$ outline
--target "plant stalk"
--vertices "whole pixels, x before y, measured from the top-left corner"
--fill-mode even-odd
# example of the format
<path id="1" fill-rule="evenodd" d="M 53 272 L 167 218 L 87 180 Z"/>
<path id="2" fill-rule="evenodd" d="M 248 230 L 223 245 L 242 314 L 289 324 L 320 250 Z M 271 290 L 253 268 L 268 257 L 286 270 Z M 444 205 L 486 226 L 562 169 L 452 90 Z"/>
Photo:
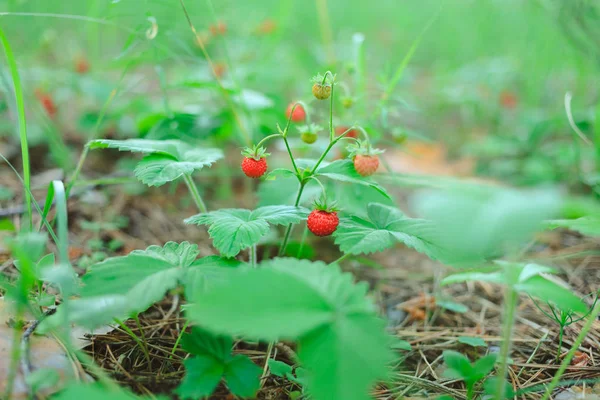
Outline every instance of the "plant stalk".
<path id="1" fill-rule="evenodd" d="M 192 175 L 185 174 L 184 177 L 185 182 L 192 197 L 196 205 L 201 213 L 207 213 L 207 209 L 205 204 L 191 176 Z"/>
<path id="2" fill-rule="evenodd" d="M 280 256 L 282 256 L 285 252 L 286 247 L 292 230 L 293 224 L 289 224 L 286 230 L 284 238 L 284 241 L 283 241 L 278 254 Z M 296 207 L 299 205 L 300 201 L 304 188 L 306 184 L 304 181 L 302 181 L 299 188 L 295 202 L 294 206 Z"/>
<path id="3" fill-rule="evenodd" d="M 503 400 L 505 380 L 508 367 L 508 360 L 511 348 L 511 337 L 516 313 L 516 309 L 518 298 L 518 293 L 510 286 L 506 288 L 505 301 L 503 333 L 502 335 L 503 340 L 500 352 L 498 374 L 498 381 L 495 396 L 495 400 Z"/>

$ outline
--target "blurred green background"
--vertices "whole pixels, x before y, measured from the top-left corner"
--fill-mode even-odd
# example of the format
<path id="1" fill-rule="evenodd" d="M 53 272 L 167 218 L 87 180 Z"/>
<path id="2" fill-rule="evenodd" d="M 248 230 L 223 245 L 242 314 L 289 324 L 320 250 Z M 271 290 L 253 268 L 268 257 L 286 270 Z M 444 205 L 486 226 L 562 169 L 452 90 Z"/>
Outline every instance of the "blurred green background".
<path id="1" fill-rule="evenodd" d="M 104 103 L 114 88 L 121 90 L 107 111 L 100 136 L 134 137 L 172 130 L 159 136 L 180 135 L 243 146 L 245 129 L 254 141 L 275 130 L 275 123 L 284 123 L 283 109 L 292 100 L 310 98 L 310 77 L 329 68 L 338 74 L 345 96 L 353 97 L 357 104 L 350 110 L 336 109 L 337 124 L 362 124 L 386 145 L 395 145 L 402 138 L 442 140 L 453 158 L 476 157 L 476 173 L 525 185 L 552 182 L 566 182 L 593 188 L 598 184 L 597 163 L 600 145 L 585 146 L 575 140 L 564 113 L 564 93 L 573 92 L 573 111 L 576 122 L 586 135 L 600 137 L 600 129 L 595 127 L 598 100 L 597 71 L 600 58 L 600 28 L 597 3 L 587 0 L 407 0 L 345 1 L 337 0 L 185 1 L 189 15 L 233 99 L 233 106 L 221 94 L 201 48 L 197 45 L 178 0 L 51 1 L 43 0 L 5 0 L 0 7 L 0 22 L 13 46 L 29 100 L 31 135 L 60 153 L 53 161 L 66 168 L 73 166 L 60 152 L 89 137 Z M 36 90 L 51 93 L 59 115 L 50 122 L 33 99 Z M 1 133 L 6 136 L 16 135 L 13 122 L 4 122 Z M 404 58 L 421 35 L 406 69 L 401 68 Z M 90 65 L 85 75 L 74 70 L 81 59 Z M 392 88 L 389 102 L 379 107 L 385 88 Z M 239 106 L 244 130 L 230 110 Z M 2 89 L 6 95 L 10 80 L 4 68 Z M 325 114 L 327 108 L 316 105 L 315 119 Z M 225 28 L 223 33 L 210 32 L 221 24 Z"/>

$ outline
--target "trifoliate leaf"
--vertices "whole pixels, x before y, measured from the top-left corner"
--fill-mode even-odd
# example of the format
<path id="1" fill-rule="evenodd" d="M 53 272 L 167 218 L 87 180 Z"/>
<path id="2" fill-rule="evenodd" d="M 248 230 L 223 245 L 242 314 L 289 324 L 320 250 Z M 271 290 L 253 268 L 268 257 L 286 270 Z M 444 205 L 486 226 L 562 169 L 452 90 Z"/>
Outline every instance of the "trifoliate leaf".
<path id="1" fill-rule="evenodd" d="M 180 385 L 176 390 L 177 394 L 184 399 L 195 399 L 202 398 L 211 394 L 220 382 L 224 373 L 225 368 L 224 364 L 217 361 L 211 357 L 207 356 L 196 356 L 184 361 L 184 365 L 186 369 L 186 374 Z"/>
<path id="2" fill-rule="evenodd" d="M 383 187 L 382 187 L 371 178 L 361 176 L 355 169 L 351 160 L 337 160 L 327 165 L 319 167 L 316 172 L 316 176 L 321 176 L 330 178 L 338 181 L 368 186 L 378 191 L 385 196 L 389 198 L 389 196 Z"/>
<path id="3" fill-rule="evenodd" d="M 431 235 L 433 226 L 430 222 L 420 219 L 412 219 L 407 217 L 397 208 L 376 203 L 370 203 L 367 208 L 368 220 L 356 216 L 341 220 L 340 225 L 335 233 L 335 243 L 339 245 L 342 252 L 353 254 L 367 254 L 384 250 L 400 243 L 426 254 L 433 259 L 444 258 L 447 253 L 428 239 Z"/>
<path id="4" fill-rule="evenodd" d="M 184 175 L 189 175 L 196 170 L 209 166 L 223 157 L 223 153 L 220 149 L 210 148 L 199 148 L 178 140 L 167 140 L 161 141 L 157 140 L 130 139 L 126 140 L 95 140 L 88 143 L 90 149 L 101 148 L 116 148 L 122 151 L 140 152 L 149 154 L 138 163 L 134 172 L 137 178 L 146 185 L 153 186 L 159 186 L 171 181 L 175 180 Z"/>
<path id="5" fill-rule="evenodd" d="M 278 225 L 286 225 L 292 223 L 299 223 L 307 217 L 309 211 L 302 208 L 290 206 L 264 206 L 253 211 L 244 209 L 223 209 L 203 214 L 196 215 L 185 220 L 188 224 L 209 225 L 208 231 L 214 246 L 223 256 L 232 257 L 236 255 L 241 251 L 259 242 L 261 238 L 267 235 L 270 229 L 269 224 Z"/>
<path id="6" fill-rule="evenodd" d="M 182 347 L 196 356 L 184 362 L 186 369 L 186 376 L 177 391 L 184 398 L 190 397 L 195 398 L 210 395 L 223 377 L 232 393 L 244 397 L 253 397 L 259 387 L 259 378 L 262 370 L 246 356 L 242 355 L 232 356 L 233 339 L 229 336 L 217 335 L 195 326 L 191 333 L 184 336 L 182 340 Z"/>
<path id="7" fill-rule="evenodd" d="M 376 316 L 374 305 L 365 297 L 367 287 L 363 284 L 354 285 L 352 275 L 342 273 L 338 267 L 292 259 L 277 259 L 262 263 L 257 269 L 239 269 L 231 271 L 227 282 L 215 285 L 200 296 L 192 299 L 193 303 L 186 309 L 189 318 L 216 332 L 264 340 L 295 339 L 299 341 L 299 355 L 301 360 L 310 371 L 307 378 L 309 392 L 315 400 L 340 398 L 367 399 L 369 390 L 376 379 L 384 377 L 387 371 L 387 363 L 391 360 L 390 339 L 385 332 L 385 323 Z"/>

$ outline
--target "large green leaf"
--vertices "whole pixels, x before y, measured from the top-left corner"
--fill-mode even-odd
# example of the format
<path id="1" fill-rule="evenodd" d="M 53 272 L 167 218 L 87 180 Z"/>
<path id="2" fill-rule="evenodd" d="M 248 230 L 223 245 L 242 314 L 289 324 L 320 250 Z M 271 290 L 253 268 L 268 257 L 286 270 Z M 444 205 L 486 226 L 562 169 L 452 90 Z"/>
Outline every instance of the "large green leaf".
<path id="1" fill-rule="evenodd" d="M 389 196 L 383 187 L 382 187 L 370 177 L 363 177 L 355 170 L 352 160 L 345 160 L 337 160 L 327 165 L 318 167 L 315 175 L 329 178 L 337 181 L 350 183 L 368 186 L 378 191 L 388 198 Z"/>
<path id="2" fill-rule="evenodd" d="M 186 370 L 186 374 L 180 385 L 176 390 L 177 394 L 184 399 L 195 399 L 202 398 L 211 394 L 223 377 L 224 371 L 224 365 L 207 356 L 195 356 L 184 361 L 184 365 Z"/>
<path id="3" fill-rule="evenodd" d="M 376 316 L 374 305 L 365 297 L 367 288 L 365 284 L 354 285 L 352 275 L 342 273 L 338 267 L 292 259 L 276 259 L 263 263 L 256 269 L 239 269 L 231 271 L 227 282 L 215 285 L 200 296 L 190 299 L 194 302 L 187 308 L 187 314 L 190 319 L 216 332 L 264 340 L 295 339 L 299 341 L 299 357 L 310 370 L 308 389 L 315 400 L 344 398 L 367 399 L 370 386 L 379 378 L 386 377 L 387 363 L 391 360 L 390 339 L 385 332 L 385 323 Z"/>
<path id="4" fill-rule="evenodd" d="M 446 249 L 452 249 L 453 253 L 464 261 L 478 262 L 496 258 L 508 251 L 513 251 L 532 235 L 537 230 L 541 228 L 542 221 L 551 217 L 559 210 L 560 196 L 554 191 L 519 191 L 500 188 L 484 187 L 476 188 L 472 187 L 461 190 L 426 192 L 414 198 L 415 207 L 423 217 L 433 222 L 436 227 L 436 243 Z"/>
<path id="5" fill-rule="evenodd" d="M 115 148 L 123 151 L 140 152 L 149 154 L 139 162 L 134 171 L 137 178 L 142 182 L 150 186 L 159 186 L 171 181 L 175 180 L 184 175 L 189 175 L 195 171 L 211 165 L 223 157 L 222 150 L 213 148 L 199 148 L 177 140 L 163 140 L 127 139 L 129 140 L 95 140 L 88 143 L 90 149 L 101 148 Z"/>
<path id="6" fill-rule="evenodd" d="M 402 243 L 418 251 L 426 254 L 433 259 L 447 258 L 448 253 L 431 241 L 434 233 L 434 226 L 426 220 L 408 218 L 397 208 L 376 203 L 370 203 L 367 207 L 368 220 L 355 216 L 342 220 L 337 230 L 334 234 L 336 243 L 344 253 L 357 254 L 367 254 L 384 250 L 397 244 Z"/>
<path id="7" fill-rule="evenodd" d="M 270 229 L 269 224 L 278 225 L 286 225 L 292 223 L 299 223 L 307 217 L 308 213 L 307 209 L 291 206 L 264 206 L 253 211 L 244 209 L 223 209 L 193 216 L 184 221 L 190 224 L 209 225 L 208 231 L 214 246 L 223 256 L 232 257 L 236 255 L 241 251 L 259 242 L 261 238 L 268 234 Z"/>

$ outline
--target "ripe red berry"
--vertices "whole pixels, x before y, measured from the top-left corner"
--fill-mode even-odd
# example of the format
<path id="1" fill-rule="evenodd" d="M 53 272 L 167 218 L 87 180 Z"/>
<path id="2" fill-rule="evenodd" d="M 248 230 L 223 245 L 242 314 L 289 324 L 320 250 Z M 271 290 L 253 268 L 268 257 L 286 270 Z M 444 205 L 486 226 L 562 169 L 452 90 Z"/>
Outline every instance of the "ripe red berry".
<path id="1" fill-rule="evenodd" d="M 265 157 L 259 159 L 259 160 L 249 157 L 244 157 L 244 158 L 241 164 L 241 168 L 245 175 L 251 178 L 260 178 L 267 170 L 267 162 Z"/>
<path id="2" fill-rule="evenodd" d="M 84 74 L 88 72 L 90 68 L 90 64 L 89 63 L 84 57 L 78 57 L 75 63 L 75 71 L 80 74 Z"/>
<path id="3" fill-rule="evenodd" d="M 339 136 L 349 129 L 349 127 L 345 126 L 339 126 L 335 128 L 335 132 L 337 136 Z M 359 131 L 356 129 L 351 129 L 346 135 L 345 137 L 356 138 L 360 137 L 359 136 Z"/>
<path id="4" fill-rule="evenodd" d="M 35 94 L 44 109 L 50 118 L 53 118 L 57 113 L 57 108 L 51 96 L 47 93 L 39 89 L 36 89 Z"/>
<path id="5" fill-rule="evenodd" d="M 339 218 L 336 211 L 330 212 L 322 210 L 313 210 L 309 215 L 307 220 L 307 224 L 308 228 L 314 235 L 319 236 L 328 236 L 332 234 L 337 229 L 339 222 Z"/>
<path id="6" fill-rule="evenodd" d="M 354 166 L 357 172 L 362 176 L 366 177 L 374 174 L 377 170 L 379 166 L 379 160 L 378 156 L 372 155 L 359 155 L 354 156 Z"/>
<path id="7" fill-rule="evenodd" d="M 294 122 L 303 122 L 306 118 L 306 113 L 302 105 L 297 105 L 293 111 L 293 114 L 292 111 L 294 104 L 290 103 L 287 108 L 286 111 L 286 118 L 290 119 L 290 113 L 291 115 L 291 120 Z"/>
<path id="8" fill-rule="evenodd" d="M 506 109 L 514 109 L 517 107 L 518 103 L 518 98 L 515 93 L 512 92 L 507 90 L 505 90 L 500 93 L 499 101 L 502 107 Z"/>

